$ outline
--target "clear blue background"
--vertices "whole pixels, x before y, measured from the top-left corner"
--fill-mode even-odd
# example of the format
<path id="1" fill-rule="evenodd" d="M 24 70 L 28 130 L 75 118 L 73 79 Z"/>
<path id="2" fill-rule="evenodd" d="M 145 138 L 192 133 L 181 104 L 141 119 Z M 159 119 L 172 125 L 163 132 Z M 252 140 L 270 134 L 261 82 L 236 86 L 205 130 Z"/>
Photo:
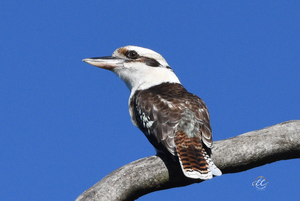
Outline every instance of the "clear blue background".
<path id="1" fill-rule="evenodd" d="M 300 3 L 296 1 L 144 1 L 68 1 L 64 0 L 40 1 L 12 1 L 1 1 L 0 10 L 0 53 L 1 57 L 0 82 L 0 200 L 74 200 L 83 192 L 112 171 L 135 160 L 155 154 L 154 149 L 139 130 L 132 125 L 128 112 L 128 102 L 129 92 L 124 83 L 112 73 L 86 64 L 80 60 L 90 57 L 111 55 L 116 48 L 127 45 L 136 45 L 152 49 L 163 55 L 187 89 L 204 99 L 210 111 L 214 140 L 220 140 L 290 120 L 300 119 Z M 227 174 L 199 184 L 157 192 L 141 197 L 140 201 L 161 200 L 169 201 L 182 200 L 299 200 L 300 159 L 293 159 L 274 163 L 236 174 Z M 269 182 L 265 191 L 257 191 L 251 184 L 259 176 L 265 176 Z"/>

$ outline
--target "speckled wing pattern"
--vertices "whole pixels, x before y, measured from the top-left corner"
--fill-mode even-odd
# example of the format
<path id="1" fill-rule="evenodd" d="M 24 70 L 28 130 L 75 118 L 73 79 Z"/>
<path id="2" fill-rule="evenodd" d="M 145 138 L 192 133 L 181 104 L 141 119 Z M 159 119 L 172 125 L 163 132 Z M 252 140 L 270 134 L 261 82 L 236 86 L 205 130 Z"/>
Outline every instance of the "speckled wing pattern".
<path id="1" fill-rule="evenodd" d="M 188 92 L 181 84 L 171 83 L 163 83 L 144 90 L 136 91 L 130 100 L 130 111 L 133 123 L 139 127 L 158 152 L 163 152 L 168 151 L 174 156 L 178 156 L 184 175 L 191 178 L 200 179 L 209 179 L 216 175 L 222 175 L 221 171 L 216 167 L 210 158 L 212 143 L 212 135 L 208 111 L 204 102 L 197 96 Z"/>

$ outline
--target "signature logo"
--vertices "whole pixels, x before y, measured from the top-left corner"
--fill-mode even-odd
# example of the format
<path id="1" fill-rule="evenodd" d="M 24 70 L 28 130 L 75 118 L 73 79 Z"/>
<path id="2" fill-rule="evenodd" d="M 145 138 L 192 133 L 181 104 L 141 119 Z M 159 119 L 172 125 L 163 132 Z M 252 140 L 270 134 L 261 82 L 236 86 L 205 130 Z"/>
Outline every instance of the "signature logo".
<path id="1" fill-rule="evenodd" d="M 255 186 L 258 190 L 262 190 L 266 188 L 268 183 L 266 178 L 262 176 L 260 176 L 256 178 L 254 182 L 252 182 L 252 186 Z"/>

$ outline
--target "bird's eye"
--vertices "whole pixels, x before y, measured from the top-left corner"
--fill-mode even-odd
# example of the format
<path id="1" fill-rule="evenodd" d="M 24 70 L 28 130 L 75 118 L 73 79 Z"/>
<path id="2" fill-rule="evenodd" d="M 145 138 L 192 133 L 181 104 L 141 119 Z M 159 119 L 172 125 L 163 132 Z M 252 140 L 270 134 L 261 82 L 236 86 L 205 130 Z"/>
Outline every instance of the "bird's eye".
<path id="1" fill-rule="evenodd" d="M 134 59 L 138 58 L 139 55 L 138 54 L 136 51 L 128 51 L 126 56 L 128 57 L 126 58 Z"/>

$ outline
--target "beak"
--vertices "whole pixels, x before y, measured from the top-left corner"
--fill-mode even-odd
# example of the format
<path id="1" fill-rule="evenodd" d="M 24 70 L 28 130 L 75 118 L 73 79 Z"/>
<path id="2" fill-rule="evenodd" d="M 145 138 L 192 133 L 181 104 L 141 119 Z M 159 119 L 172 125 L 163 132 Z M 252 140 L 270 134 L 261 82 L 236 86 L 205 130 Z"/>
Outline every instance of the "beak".
<path id="1" fill-rule="evenodd" d="M 123 67 L 124 59 L 117 58 L 115 57 L 108 56 L 106 57 L 97 57 L 84 59 L 81 61 L 83 61 L 94 66 L 109 70 L 111 70 L 117 67 Z"/>

